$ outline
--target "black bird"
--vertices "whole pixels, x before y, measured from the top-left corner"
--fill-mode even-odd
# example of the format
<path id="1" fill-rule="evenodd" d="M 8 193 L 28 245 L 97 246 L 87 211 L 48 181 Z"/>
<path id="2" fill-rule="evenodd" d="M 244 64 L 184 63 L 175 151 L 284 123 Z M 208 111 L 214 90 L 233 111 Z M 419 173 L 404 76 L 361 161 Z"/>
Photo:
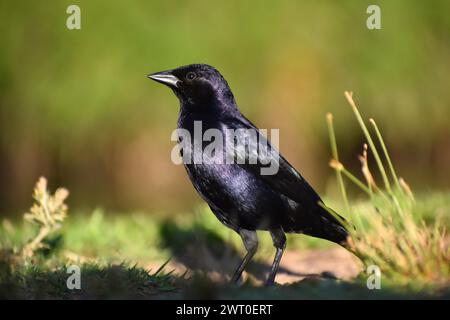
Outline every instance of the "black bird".
<path id="1" fill-rule="evenodd" d="M 193 64 L 170 70 L 151 74 L 147 77 L 171 88 L 180 101 L 180 109 L 177 128 L 183 129 L 194 136 L 194 122 L 201 121 L 202 134 L 209 129 L 215 129 L 222 133 L 227 146 L 224 152 L 229 152 L 231 147 L 240 161 L 228 163 L 210 161 L 183 163 L 193 185 L 202 198 L 206 201 L 217 218 L 225 225 L 234 230 L 241 236 L 247 253 L 234 274 L 232 281 L 237 282 L 246 266 L 256 252 L 258 245 L 256 230 L 266 230 L 270 232 L 276 249 L 276 254 L 266 284 L 273 285 L 286 242 L 285 233 L 300 233 L 328 240 L 346 247 L 348 234 L 345 220 L 323 204 L 320 197 L 296 169 L 291 166 L 263 136 L 258 134 L 258 141 L 250 139 L 237 139 L 226 129 L 252 129 L 259 133 L 257 128 L 240 112 L 228 83 L 214 67 L 203 64 Z M 277 164 L 279 170 L 274 174 L 262 174 L 262 170 L 268 162 Z M 256 151 L 258 161 L 242 161 L 250 158 L 239 150 L 249 150 L 248 155 Z M 206 157 L 210 160 L 223 160 L 223 154 L 217 152 Z M 189 144 L 191 155 L 202 151 L 194 148 L 194 138 Z M 186 153 L 186 145 L 180 139 L 179 144 Z M 266 145 L 266 152 L 257 152 Z M 206 143 L 202 142 L 203 149 Z"/>

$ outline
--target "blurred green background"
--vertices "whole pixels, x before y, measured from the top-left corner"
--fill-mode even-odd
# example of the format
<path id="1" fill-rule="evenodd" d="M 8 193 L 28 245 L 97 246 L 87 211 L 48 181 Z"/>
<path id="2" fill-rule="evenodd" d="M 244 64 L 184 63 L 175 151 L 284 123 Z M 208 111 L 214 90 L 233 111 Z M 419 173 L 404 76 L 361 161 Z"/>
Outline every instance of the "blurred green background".
<path id="1" fill-rule="evenodd" d="M 337 136 L 343 162 L 359 172 L 358 156 L 364 141 L 343 95 L 344 90 L 352 90 L 364 116 L 376 118 L 401 174 L 415 190 L 446 189 L 450 186 L 450 36 L 450 1 L 397 0 L 393 1 L 124 1 L 60 1 L 50 2 L 1 0 L 0 5 L 0 214 L 20 214 L 29 206 L 32 187 L 40 174 L 48 177 L 52 187 L 65 186 L 71 190 L 70 205 L 77 208 L 104 207 L 114 211 L 144 209 L 167 214 L 190 208 L 200 201 L 181 166 L 176 166 L 169 160 L 172 143 L 169 136 L 176 125 L 178 102 L 170 91 L 145 78 L 148 73 L 191 63 L 208 63 L 218 68 L 231 85 L 242 111 L 261 128 L 280 128 L 280 147 L 282 152 L 322 194 L 334 194 L 334 174 L 328 166 L 329 147 L 324 114 L 329 111 L 335 115 Z M 382 12 L 382 30 L 366 29 L 366 10 L 369 4 L 380 4 Z M 66 9 L 72 3 L 81 7 L 81 30 L 68 30 Z"/>

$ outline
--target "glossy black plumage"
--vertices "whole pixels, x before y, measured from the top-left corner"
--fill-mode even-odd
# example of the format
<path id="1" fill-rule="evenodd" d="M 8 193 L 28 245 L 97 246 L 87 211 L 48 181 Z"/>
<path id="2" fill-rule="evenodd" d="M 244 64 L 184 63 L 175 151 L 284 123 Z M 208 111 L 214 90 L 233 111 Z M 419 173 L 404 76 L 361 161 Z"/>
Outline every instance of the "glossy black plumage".
<path id="1" fill-rule="evenodd" d="M 243 269 L 256 250 L 257 244 L 256 230 L 267 230 L 271 232 L 277 252 L 272 271 L 267 282 L 272 285 L 285 245 L 284 232 L 303 233 L 345 245 L 348 233 L 345 227 L 338 219 L 325 209 L 320 197 L 301 175 L 261 136 L 258 141 L 252 140 L 244 140 L 246 150 L 259 150 L 260 144 L 268 145 L 268 153 L 258 155 L 258 162 L 254 164 L 245 163 L 221 164 L 208 163 L 194 164 L 185 164 L 186 170 L 193 185 L 220 221 L 240 234 L 248 251 L 247 255 L 235 274 L 234 280 L 238 279 Z M 251 129 L 258 130 L 239 110 L 232 93 L 226 81 L 216 69 L 207 65 L 189 65 L 172 70 L 153 74 L 148 77 L 171 87 L 180 101 L 180 111 L 177 128 L 185 129 L 194 136 L 194 121 L 201 121 L 203 133 L 208 129 L 217 129 L 224 135 L 226 148 L 224 152 L 240 148 L 233 143 L 235 138 L 229 135 L 227 129 Z M 272 175 L 261 175 L 261 168 L 270 160 L 279 163 L 278 173 Z M 208 160 L 217 160 L 216 157 L 224 157 L 224 154 L 214 153 Z M 208 143 L 202 142 L 204 148 Z M 277 125 L 275 119 L 273 125 Z"/>

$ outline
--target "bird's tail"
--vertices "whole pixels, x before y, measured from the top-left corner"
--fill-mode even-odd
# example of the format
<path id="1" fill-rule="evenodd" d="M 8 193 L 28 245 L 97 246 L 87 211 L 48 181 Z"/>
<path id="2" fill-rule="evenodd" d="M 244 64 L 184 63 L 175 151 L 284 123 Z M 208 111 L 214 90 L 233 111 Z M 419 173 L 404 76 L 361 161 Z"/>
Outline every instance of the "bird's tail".
<path id="1" fill-rule="evenodd" d="M 299 206 L 298 208 L 283 225 L 283 230 L 286 232 L 300 233 L 334 242 L 348 249 L 351 247 L 349 242 L 351 234 L 350 230 L 354 228 L 346 219 L 330 208 L 328 207 L 319 199 L 317 202 L 312 202 L 307 206 Z"/>
<path id="2" fill-rule="evenodd" d="M 350 234 L 349 230 L 353 229 L 354 231 L 355 227 L 343 217 L 320 201 L 318 204 L 323 210 L 321 213 L 323 217 L 329 221 L 329 223 L 325 223 L 324 226 L 325 239 L 332 241 L 342 246 L 347 249 L 349 249 L 349 242 Z"/>

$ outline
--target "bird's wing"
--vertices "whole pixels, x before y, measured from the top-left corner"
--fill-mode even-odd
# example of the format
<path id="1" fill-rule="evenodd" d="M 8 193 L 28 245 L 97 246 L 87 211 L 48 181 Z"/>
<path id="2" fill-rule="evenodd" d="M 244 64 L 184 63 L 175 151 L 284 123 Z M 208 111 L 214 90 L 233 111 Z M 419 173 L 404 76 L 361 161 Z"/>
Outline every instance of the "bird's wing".
<path id="1" fill-rule="evenodd" d="M 304 207 L 314 208 L 318 205 L 324 207 L 335 222 L 341 223 L 346 220 L 324 205 L 320 197 L 316 192 L 302 176 L 279 152 L 275 147 L 273 147 L 264 135 L 260 133 L 259 129 L 243 116 L 241 117 L 234 117 L 223 122 L 224 126 L 230 129 L 252 129 L 259 133 L 257 140 L 250 136 L 250 139 L 234 139 L 235 143 L 227 143 L 227 152 L 234 151 L 236 161 L 241 167 L 257 176 L 264 181 L 275 191 L 300 204 Z M 275 174 L 263 174 L 263 168 L 268 168 L 270 164 L 279 166 Z M 255 156 L 255 151 L 257 159 L 256 163 L 250 161 L 251 155 Z M 248 134 L 243 131 L 244 136 L 248 138 Z M 232 141 L 228 136 L 228 141 Z"/>
<path id="2" fill-rule="evenodd" d="M 261 133 L 258 128 L 245 118 L 235 118 L 224 121 L 226 127 L 234 130 L 245 129 L 253 129 L 257 134 L 257 138 L 249 131 L 236 132 L 233 140 L 227 137 L 227 141 L 234 141 L 234 143 L 227 143 L 227 152 L 234 152 L 235 160 L 240 166 L 261 178 L 275 190 L 289 198 L 297 202 L 302 202 L 306 199 L 310 199 L 316 202 L 321 200 L 319 196 L 300 174 L 279 152 L 276 148 L 272 146 L 265 136 Z M 271 164 L 275 169 L 269 170 Z"/>

